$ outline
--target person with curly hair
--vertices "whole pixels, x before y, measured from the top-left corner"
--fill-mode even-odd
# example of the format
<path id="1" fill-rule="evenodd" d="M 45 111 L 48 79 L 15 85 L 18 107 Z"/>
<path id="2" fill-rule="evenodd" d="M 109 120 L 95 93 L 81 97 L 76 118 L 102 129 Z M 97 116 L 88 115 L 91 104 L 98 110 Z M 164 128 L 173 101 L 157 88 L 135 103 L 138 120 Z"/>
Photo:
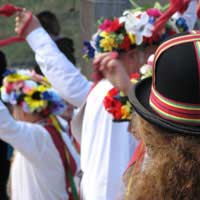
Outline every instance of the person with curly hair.
<path id="1" fill-rule="evenodd" d="M 129 98 L 135 110 L 135 114 L 132 120 L 134 129 L 134 133 L 142 142 L 140 150 L 137 151 L 135 161 L 132 170 L 127 178 L 126 193 L 123 199 L 130 200 L 166 200 L 191 200 L 200 198 L 200 136 L 200 108 L 199 83 L 200 53 L 199 49 L 200 45 L 200 32 L 196 31 L 181 34 L 171 38 L 160 45 L 155 53 L 155 57 L 153 63 L 153 76 L 139 81 L 133 88 L 131 83 L 127 84 L 127 78 L 122 74 L 125 74 L 123 66 L 119 66 L 119 61 L 110 57 L 107 55 L 99 56 L 96 61 L 101 62 L 106 58 L 108 62 L 104 70 L 114 80 L 113 84 L 118 83 L 118 87 L 126 88 L 129 92 Z"/>
<path id="2" fill-rule="evenodd" d="M 200 118 L 199 107 L 200 102 L 199 95 L 199 79 L 198 74 L 200 55 L 199 51 L 200 37 L 200 32 L 193 32 L 180 35 L 165 42 L 159 47 L 155 54 L 154 65 L 154 72 L 152 78 L 144 80 L 137 84 L 130 93 L 129 97 L 137 113 L 136 122 L 137 132 L 144 143 L 146 149 L 143 162 L 140 167 L 139 171 L 136 170 L 133 179 L 134 180 L 129 186 L 130 191 L 128 199 L 170 199 L 168 200 L 196 199 L 200 199 L 200 189 L 199 185 L 200 181 L 200 161 L 199 154 L 200 150 L 199 146 L 200 142 L 199 131 Z M 176 52 L 177 56 L 172 56 Z"/>

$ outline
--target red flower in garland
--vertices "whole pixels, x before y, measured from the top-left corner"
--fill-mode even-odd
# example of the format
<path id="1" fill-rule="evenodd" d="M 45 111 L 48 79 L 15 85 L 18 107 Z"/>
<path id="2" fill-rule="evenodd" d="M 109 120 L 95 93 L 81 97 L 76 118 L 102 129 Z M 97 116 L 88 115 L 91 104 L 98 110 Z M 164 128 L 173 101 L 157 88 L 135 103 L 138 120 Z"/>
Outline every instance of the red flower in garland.
<path id="1" fill-rule="evenodd" d="M 121 109 L 122 105 L 119 101 L 116 101 L 116 103 L 114 107 L 114 108 L 111 113 L 113 113 L 114 119 L 116 120 L 120 120 L 122 117 Z"/>
<path id="2" fill-rule="evenodd" d="M 13 89 L 14 85 L 12 83 L 8 83 L 5 89 L 6 89 L 6 93 L 10 94 L 10 93 Z"/>
<path id="3" fill-rule="evenodd" d="M 106 96 L 104 99 L 103 103 L 106 110 L 108 110 L 113 104 L 113 98 L 110 96 Z"/>
<path id="4" fill-rule="evenodd" d="M 131 73 L 130 79 L 134 79 L 138 80 L 140 78 L 140 74 L 138 73 L 133 73 L 132 75 Z"/>
<path id="5" fill-rule="evenodd" d="M 149 16 L 152 16 L 156 18 L 160 17 L 162 14 L 162 13 L 159 9 L 153 8 L 149 8 L 151 9 L 147 9 L 147 11 L 146 11 Z"/>
<path id="6" fill-rule="evenodd" d="M 121 45 L 120 44 L 120 49 L 122 49 L 126 51 L 129 51 L 131 46 L 131 42 L 128 36 L 126 35 Z"/>
<path id="7" fill-rule="evenodd" d="M 105 31 L 111 26 L 112 22 L 113 21 L 109 19 L 105 19 L 103 23 L 99 25 L 99 29 L 103 31 Z"/>
<path id="8" fill-rule="evenodd" d="M 115 88 L 111 89 L 108 93 L 108 94 L 104 99 L 103 104 L 104 102 L 104 106 L 107 111 L 112 114 L 115 120 L 120 120 L 122 116 L 121 109 L 122 105 L 120 101 L 114 98 L 117 95 L 119 91 Z"/>
<path id="9" fill-rule="evenodd" d="M 120 23 L 118 18 L 117 18 L 113 20 L 107 20 L 109 19 L 104 20 L 104 21 L 99 27 L 100 30 L 108 32 L 108 33 L 115 32 L 120 29 L 120 28 L 124 25 Z"/>
<path id="10" fill-rule="evenodd" d="M 126 96 L 116 88 L 112 88 L 107 94 L 104 99 L 103 101 L 104 107 L 108 113 L 112 114 L 113 118 L 113 121 L 118 122 L 126 121 L 130 121 L 132 110 L 132 108 L 127 96 Z M 138 73 L 133 73 L 135 74 L 131 74 L 130 79 L 133 83 L 136 83 L 140 78 L 140 74 Z"/>
<path id="11" fill-rule="evenodd" d="M 119 91 L 115 88 L 112 88 L 108 93 L 108 95 L 112 97 L 117 95 Z"/>
<path id="12" fill-rule="evenodd" d="M 122 105 L 120 101 L 117 100 L 112 97 L 106 96 L 104 99 L 103 104 L 104 102 L 104 106 L 107 111 L 112 114 L 115 120 L 120 120 L 122 116 L 121 109 Z"/>
<path id="13" fill-rule="evenodd" d="M 112 108 L 114 104 L 115 106 L 116 102 L 116 101 L 113 97 L 117 95 L 118 94 L 118 90 L 116 88 L 112 88 L 108 93 L 106 97 L 104 98 L 104 102 L 103 102 L 106 109 L 106 110 L 110 110 L 110 108 Z"/>

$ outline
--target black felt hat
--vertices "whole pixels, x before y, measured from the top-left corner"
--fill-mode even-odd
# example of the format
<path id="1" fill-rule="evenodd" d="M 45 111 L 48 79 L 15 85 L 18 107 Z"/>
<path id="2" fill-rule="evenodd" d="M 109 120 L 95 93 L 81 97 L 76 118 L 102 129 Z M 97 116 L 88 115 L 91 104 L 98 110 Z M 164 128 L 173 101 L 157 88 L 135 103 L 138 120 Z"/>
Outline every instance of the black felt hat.
<path id="1" fill-rule="evenodd" d="M 137 113 L 151 123 L 158 126 L 166 129 L 173 133 L 174 132 L 193 135 L 200 135 L 200 32 L 195 31 L 191 33 L 186 33 L 168 40 L 161 45 L 156 51 L 153 66 L 153 77 L 145 79 L 137 83 L 129 93 L 129 98 Z"/>

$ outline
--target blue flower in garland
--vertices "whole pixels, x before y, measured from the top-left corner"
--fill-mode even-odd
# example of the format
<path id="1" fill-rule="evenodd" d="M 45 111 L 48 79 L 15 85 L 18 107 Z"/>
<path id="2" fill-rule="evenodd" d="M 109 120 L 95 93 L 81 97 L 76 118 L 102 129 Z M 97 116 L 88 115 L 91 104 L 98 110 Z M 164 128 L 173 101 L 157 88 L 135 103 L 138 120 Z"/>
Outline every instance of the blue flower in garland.
<path id="1" fill-rule="evenodd" d="M 50 91 L 46 91 L 41 94 L 42 96 L 43 101 L 44 100 L 51 101 L 53 100 L 53 93 L 49 92 Z"/>
<path id="2" fill-rule="evenodd" d="M 188 29 L 188 27 L 185 19 L 181 17 L 176 20 L 176 25 L 179 30 L 179 31 L 184 32 L 182 31 L 187 31 Z"/>
<path id="3" fill-rule="evenodd" d="M 55 114 L 56 115 L 61 115 L 66 109 L 67 108 L 65 103 L 63 102 L 65 101 L 56 101 L 58 102 L 53 102 L 53 105 L 51 107 L 51 112 Z"/>
<path id="4" fill-rule="evenodd" d="M 15 92 L 11 92 L 10 95 L 10 99 L 9 99 L 11 104 L 14 105 L 18 104 L 17 103 L 17 101 L 20 95 Z"/>
<path id="5" fill-rule="evenodd" d="M 42 99 L 47 101 L 51 104 L 50 108 L 51 106 L 51 113 L 53 113 L 57 115 L 58 115 L 62 114 L 65 110 L 66 109 L 66 105 L 65 103 L 60 96 L 58 96 L 56 92 L 52 89 L 52 91 L 50 88 L 49 90 L 42 93 L 41 96 L 42 94 Z"/>
<path id="6" fill-rule="evenodd" d="M 151 16 L 149 18 L 149 23 L 153 25 L 155 23 L 156 19 L 155 17 Z"/>
<path id="7" fill-rule="evenodd" d="M 84 41 L 84 47 L 85 55 L 89 58 L 94 58 L 95 54 L 95 49 L 91 46 L 90 42 L 86 41 Z"/>
<path id="8" fill-rule="evenodd" d="M 16 70 L 11 70 L 7 69 L 2 75 L 4 77 L 8 76 L 9 75 L 17 73 L 16 72 Z"/>
<path id="9" fill-rule="evenodd" d="M 97 52 L 101 52 L 103 50 L 100 46 L 100 42 L 102 39 L 103 38 L 99 35 L 98 35 L 95 42 L 95 45 L 97 49 Z"/>

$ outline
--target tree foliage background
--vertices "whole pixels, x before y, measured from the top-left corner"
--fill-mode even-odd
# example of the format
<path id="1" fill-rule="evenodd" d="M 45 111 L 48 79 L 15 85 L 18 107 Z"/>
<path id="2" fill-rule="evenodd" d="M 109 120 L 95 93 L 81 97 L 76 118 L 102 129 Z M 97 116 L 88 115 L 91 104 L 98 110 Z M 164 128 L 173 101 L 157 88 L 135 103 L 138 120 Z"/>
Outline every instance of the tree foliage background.
<path id="1" fill-rule="evenodd" d="M 61 35 L 64 35 L 73 39 L 75 46 L 76 52 L 76 56 L 78 59 L 81 55 L 81 47 L 80 36 L 79 13 L 79 0 L 21 0 L 0 0 L 0 6 L 7 3 L 11 3 L 17 6 L 27 8 L 27 10 L 31 10 L 35 14 L 41 11 L 45 10 L 49 10 L 55 13 L 60 21 L 61 27 Z M 28 46 L 25 42 L 23 43 L 14 44 L 1 49 L 6 53 L 9 65 L 15 67 L 31 67 L 34 63 L 34 55 Z M 0 17 L 0 39 L 15 35 L 14 28 L 14 17 L 8 18 Z"/>
<path id="2" fill-rule="evenodd" d="M 55 13 L 60 21 L 61 27 L 61 35 L 63 35 L 71 38 L 74 42 L 76 54 L 77 64 L 80 65 L 82 58 L 82 49 L 83 47 L 80 32 L 81 34 L 80 27 L 80 13 L 79 11 L 80 1 L 87 1 L 93 4 L 98 6 L 102 6 L 102 4 L 99 4 L 100 0 L 51 0 L 0 0 L 0 6 L 7 3 L 11 3 L 17 6 L 24 7 L 36 14 L 44 10 L 49 10 Z M 34 55 L 28 46 L 25 42 L 11 45 L 1 49 L 6 53 L 8 61 L 10 67 L 31 67 L 34 63 Z M 8 18 L 0 17 L 0 39 L 15 35 L 14 28 L 14 17 Z M 133 0 L 141 5 L 147 4 L 152 5 L 155 0 Z M 109 0 L 109 2 L 103 0 L 104 4 L 112 2 L 113 4 L 119 0 Z M 86 6 L 83 8 L 84 12 L 95 12 L 90 10 L 88 11 Z M 168 0 L 158 0 L 162 4 Z M 92 20 L 91 18 L 87 20 Z"/>

